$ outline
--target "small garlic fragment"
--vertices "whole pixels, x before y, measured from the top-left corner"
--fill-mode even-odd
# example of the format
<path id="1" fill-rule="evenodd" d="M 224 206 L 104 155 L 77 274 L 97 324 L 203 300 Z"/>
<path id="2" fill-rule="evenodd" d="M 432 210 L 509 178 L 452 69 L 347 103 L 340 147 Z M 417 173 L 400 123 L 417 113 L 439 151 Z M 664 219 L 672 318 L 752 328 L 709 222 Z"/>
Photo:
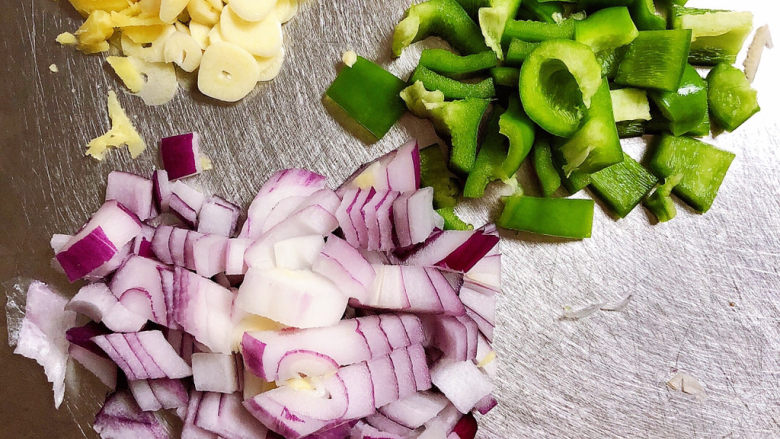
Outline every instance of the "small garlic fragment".
<path id="1" fill-rule="evenodd" d="M 148 62 L 133 57 L 129 57 L 130 61 L 140 74 L 144 81 L 143 87 L 135 94 L 142 98 L 146 104 L 151 106 L 162 105 L 172 100 L 175 95 L 178 88 L 178 82 L 173 64 L 160 62 Z"/>
<path id="2" fill-rule="evenodd" d="M 56 64 L 52 63 L 53 64 L 50 64 L 48 68 L 52 73 L 56 73 L 60 71 L 59 70 Z"/>
<path id="3" fill-rule="evenodd" d="M 245 21 L 254 22 L 260 21 L 267 17 L 274 9 L 277 3 L 277 0 L 230 0 L 229 6 L 235 13 L 238 16 Z"/>
<path id="4" fill-rule="evenodd" d="M 198 88 L 203 94 L 222 101 L 233 102 L 240 100 L 253 90 L 259 75 L 259 68 L 256 60 L 251 54 L 239 46 L 226 42 L 216 42 L 208 47 L 202 57 L 198 75 Z"/>
<path id="5" fill-rule="evenodd" d="M 342 54 L 342 62 L 348 67 L 352 67 L 357 60 L 357 55 L 354 51 L 350 50 L 346 51 Z"/>
<path id="6" fill-rule="evenodd" d="M 152 42 L 145 44 L 139 44 L 135 42 L 127 35 L 123 33 L 120 41 L 122 50 L 125 55 L 135 57 L 147 62 L 164 62 L 164 51 L 165 41 L 176 32 L 175 26 L 171 25 L 166 25 L 165 30 Z"/>
<path id="7" fill-rule="evenodd" d="M 276 55 L 282 44 L 282 32 L 281 23 L 273 13 L 261 21 L 257 22 L 249 22 L 242 19 L 234 13 L 232 9 L 229 5 L 224 8 L 220 17 L 220 21 L 219 26 L 222 37 L 227 41 L 238 45 L 254 55 L 267 57 Z"/>
<path id="8" fill-rule="evenodd" d="M 176 32 L 166 40 L 164 50 L 164 61 L 167 63 L 173 62 L 186 72 L 191 72 L 199 67 L 202 56 L 202 51 L 197 41 L 191 36 L 185 33 L 180 32 Z"/>
<path id="9" fill-rule="evenodd" d="M 186 7 L 190 0 L 160 0 L 159 12 L 159 16 L 160 20 L 166 23 L 173 23 L 178 17 L 181 13 Z"/>
<path id="10" fill-rule="evenodd" d="M 209 25 L 215 25 L 220 19 L 220 13 L 223 8 L 223 4 L 221 0 L 190 0 L 187 6 L 187 10 L 192 20 Z"/>
<path id="11" fill-rule="evenodd" d="M 218 24 L 211 28 L 207 36 L 207 42 L 206 47 L 218 42 L 224 41 L 220 29 L 220 25 Z"/>
<path id="12" fill-rule="evenodd" d="M 197 41 L 200 46 L 203 51 L 208 47 L 209 43 L 209 33 L 212 29 L 212 26 L 203 24 L 195 21 L 190 21 L 189 26 L 189 31 L 191 36 Z"/>
<path id="13" fill-rule="evenodd" d="M 269 81 L 275 78 L 280 72 L 284 62 L 285 54 L 284 48 L 281 48 L 278 54 L 272 57 L 259 57 L 255 56 L 259 69 L 258 81 Z"/>

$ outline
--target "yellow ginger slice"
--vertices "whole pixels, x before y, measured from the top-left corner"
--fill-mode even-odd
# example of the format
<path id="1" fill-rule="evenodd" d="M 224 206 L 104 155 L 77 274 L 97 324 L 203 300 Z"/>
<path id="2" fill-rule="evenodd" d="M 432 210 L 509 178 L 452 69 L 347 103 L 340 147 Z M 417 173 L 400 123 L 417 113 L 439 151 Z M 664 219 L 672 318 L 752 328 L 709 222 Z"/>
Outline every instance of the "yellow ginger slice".
<path id="1" fill-rule="evenodd" d="M 56 37 L 55 41 L 62 45 L 77 45 L 78 41 L 77 37 L 73 34 L 69 32 L 63 32 Z"/>
<path id="2" fill-rule="evenodd" d="M 136 93 L 140 91 L 144 84 L 143 78 L 141 74 L 129 57 L 109 56 L 106 60 L 125 85 L 131 92 Z"/>
<path id="3" fill-rule="evenodd" d="M 136 158 L 139 155 L 146 149 L 146 145 L 120 105 L 115 92 L 109 90 L 108 97 L 108 111 L 111 122 L 111 129 L 103 135 L 91 140 L 88 144 L 88 148 L 85 154 L 93 157 L 98 160 L 102 160 L 108 148 L 112 147 L 116 148 L 126 145 L 132 158 Z"/>

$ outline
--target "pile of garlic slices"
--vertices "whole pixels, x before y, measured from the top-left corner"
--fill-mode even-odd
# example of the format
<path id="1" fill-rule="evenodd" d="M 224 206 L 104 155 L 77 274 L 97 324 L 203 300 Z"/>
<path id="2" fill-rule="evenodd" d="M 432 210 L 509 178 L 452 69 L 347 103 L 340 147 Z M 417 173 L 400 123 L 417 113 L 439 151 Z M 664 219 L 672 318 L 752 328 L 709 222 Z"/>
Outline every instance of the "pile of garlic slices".
<path id="1" fill-rule="evenodd" d="M 107 61 L 131 92 L 137 94 L 149 105 L 163 105 L 173 98 L 178 88 L 176 68 L 188 73 L 197 72 L 197 88 L 205 95 L 222 101 L 233 102 L 240 100 L 253 90 L 258 81 L 269 81 L 278 75 L 284 59 L 282 24 L 290 20 L 298 11 L 298 0 L 68 0 L 87 19 L 74 33 L 62 33 L 56 38 L 60 44 L 73 46 L 85 53 L 110 52 Z"/>

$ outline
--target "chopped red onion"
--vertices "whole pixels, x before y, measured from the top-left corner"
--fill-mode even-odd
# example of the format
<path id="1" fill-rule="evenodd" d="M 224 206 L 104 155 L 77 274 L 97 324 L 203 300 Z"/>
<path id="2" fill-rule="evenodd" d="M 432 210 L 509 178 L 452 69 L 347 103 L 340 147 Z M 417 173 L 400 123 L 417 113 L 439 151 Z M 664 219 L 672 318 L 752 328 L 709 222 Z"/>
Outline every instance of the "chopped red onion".
<path id="1" fill-rule="evenodd" d="M 388 433 L 404 438 L 414 436 L 414 431 L 388 418 L 380 413 L 375 413 L 365 418 L 365 421 L 370 425 L 378 430 L 383 432 L 383 434 Z"/>
<path id="2" fill-rule="evenodd" d="M 241 396 L 237 393 L 232 394 L 205 392 L 201 400 L 194 421 L 197 426 L 207 431 L 214 433 L 219 437 L 227 439 L 246 439 L 267 438 L 267 429 L 243 407 Z"/>
<path id="3" fill-rule="evenodd" d="M 165 339 L 161 332 L 157 330 L 123 334 L 117 333 L 93 337 L 93 341 L 104 350 L 109 357 L 116 362 L 130 380 L 136 380 L 154 378 L 181 378 L 192 375 L 191 369 Z"/>
<path id="4" fill-rule="evenodd" d="M 152 217 L 153 205 L 152 195 L 153 191 L 153 186 L 152 181 L 134 174 L 118 171 L 113 171 L 107 176 L 106 201 L 115 200 L 132 212 L 142 221 Z"/>
<path id="5" fill-rule="evenodd" d="M 102 438 L 130 439 L 137 438 L 168 439 L 169 435 L 156 416 L 152 413 L 142 411 L 130 394 L 126 391 L 117 391 L 107 396 L 103 406 L 96 416 L 93 428 Z"/>
<path id="6" fill-rule="evenodd" d="M 184 330 L 192 335 L 200 342 L 204 344 L 213 352 L 230 353 L 232 341 L 232 329 L 235 324 L 233 320 L 233 293 L 212 281 L 185 270 L 177 267 L 174 276 L 174 318 Z"/>
<path id="7" fill-rule="evenodd" d="M 357 299 L 358 301 L 365 300 L 369 288 L 372 284 L 376 275 L 374 268 L 365 259 L 358 250 L 351 246 L 345 241 L 333 235 L 329 235 L 326 242 L 319 255 L 312 265 L 312 270 L 330 279 L 334 284 L 339 285 L 341 290 L 349 297 Z"/>
<path id="8" fill-rule="evenodd" d="M 191 228 L 196 227 L 198 222 L 198 215 L 205 201 L 205 195 L 193 188 L 180 181 L 177 181 L 171 185 L 171 195 L 169 201 L 169 208 L 175 215 Z"/>
<path id="9" fill-rule="evenodd" d="M 453 403 L 461 413 L 467 413 L 472 410 L 477 403 L 493 391 L 494 387 L 487 376 L 471 361 L 455 361 L 444 359 L 438 362 L 431 370 L 431 376 L 433 384 Z"/>
<path id="10" fill-rule="evenodd" d="M 152 175 L 153 191 L 153 199 L 157 210 L 162 213 L 168 211 L 171 192 L 171 185 L 168 177 L 168 173 L 164 170 L 155 170 Z"/>
<path id="11" fill-rule="evenodd" d="M 217 196 L 212 196 L 205 201 L 202 206 L 198 216 L 198 232 L 206 234 L 214 234 L 226 237 L 232 236 L 235 231 L 240 211 L 239 207 Z"/>
<path id="12" fill-rule="evenodd" d="M 90 350 L 75 344 L 71 344 L 68 348 L 68 352 L 69 356 L 79 363 L 92 373 L 104 384 L 112 390 L 116 389 L 117 375 L 117 367 L 115 363 L 106 357 L 96 354 Z"/>
<path id="13" fill-rule="evenodd" d="M 448 439 L 474 439 L 477 431 L 478 426 L 476 421 L 474 417 L 470 413 L 466 414 L 458 421 L 450 435 L 448 435 Z"/>
<path id="14" fill-rule="evenodd" d="M 419 189 L 420 179 L 420 166 L 419 149 L 416 140 L 411 140 L 398 148 L 371 162 L 365 164 L 356 170 L 339 188 L 337 192 L 342 196 L 348 189 L 364 189 L 372 187 L 377 190 L 385 191 L 389 190 L 401 192 L 413 191 Z"/>
<path id="15" fill-rule="evenodd" d="M 164 378 L 162 379 L 149 379 L 129 381 L 128 386 L 138 406 L 144 411 L 155 411 L 163 409 L 171 409 L 175 408 L 186 407 L 188 403 L 189 397 L 187 390 L 181 380 Z"/>
<path id="16" fill-rule="evenodd" d="M 202 171 L 200 162 L 199 141 L 199 134 L 195 132 L 164 138 L 160 140 L 160 152 L 164 169 L 167 171 L 170 180 L 175 180 L 198 174 Z"/>
<path id="17" fill-rule="evenodd" d="M 199 391 L 226 393 L 233 393 L 239 390 L 238 375 L 236 368 L 236 363 L 233 355 L 216 353 L 194 353 L 192 356 L 192 370 L 195 389 Z"/>
<path id="18" fill-rule="evenodd" d="M 436 416 L 440 411 L 446 407 L 449 402 L 443 395 L 429 391 L 424 391 L 415 393 L 391 403 L 381 408 L 380 412 L 389 419 L 409 429 L 417 429 Z"/>
<path id="19" fill-rule="evenodd" d="M 186 415 L 185 417 L 181 435 L 181 439 L 218 439 L 219 437 L 215 434 L 196 425 L 195 420 L 198 414 L 201 401 L 204 394 L 193 389 L 190 392 Z"/>

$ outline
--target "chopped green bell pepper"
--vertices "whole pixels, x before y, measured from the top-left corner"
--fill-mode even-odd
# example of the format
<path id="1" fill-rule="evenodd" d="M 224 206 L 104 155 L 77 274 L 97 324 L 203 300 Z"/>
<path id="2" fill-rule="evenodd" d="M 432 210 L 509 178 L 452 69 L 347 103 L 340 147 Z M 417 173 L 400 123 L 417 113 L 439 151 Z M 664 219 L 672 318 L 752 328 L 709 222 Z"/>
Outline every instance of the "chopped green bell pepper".
<path id="1" fill-rule="evenodd" d="M 742 12 L 689 8 L 674 6 L 672 9 L 671 24 L 674 29 L 692 29 L 691 44 L 689 62 L 695 65 L 715 65 L 719 63 L 733 64 L 745 41 L 752 29 L 753 14 L 749 12 Z"/>
<path id="2" fill-rule="evenodd" d="M 699 212 L 705 213 L 711 206 L 716 197 L 720 186 L 735 156 L 733 153 L 721 150 L 699 140 L 687 137 L 676 137 L 667 135 L 662 138 L 660 143 L 655 150 L 648 164 L 649 168 L 658 177 L 667 178 L 676 174 L 682 174 L 682 179 L 674 189 L 674 193 Z"/>
<path id="3" fill-rule="evenodd" d="M 626 154 L 621 162 L 606 168 L 591 175 L 591 187 L 618 217 L 622 218 L 632 211 L 658 183 L 658 179 L 635 160 Z"/>
<path id="4" fill-rule="evenodd" d="M 469 97 L 484 98 L 489 98 L 495 96 L 495 89 L 492 78 L 485 79 L 479 82 L 471 83 L 467 83 L 458 81 L 439 74 L 419 64 L 409 79 L 409 83 L 413 83 L 417 81 L 421 81 L 427 90 L 440 90 L 444 95 L 445 99 L 460 99 Z"/>
<path id="5" fill-rule="evenodd" d="M 470 98 L 445 102 L 443 93 L 439 91 L 427 91 L 421 81 L 417 81 L 412 85 L 402 90 L 400 94 L 410 111 L 419 117 L 430 118 L 439 133 L 450 138 L 451 143 L 450 160 L 450 168 L 456 172 L 464 174 L 468 174 L 474 164 L 477 150 L 478 132 L 484 114 L 490 103 L 488 99 Z"/>
<path id="6" fill-rule="evenodd" d="M 650 120 L 651 118 L 649 102 L 647 96 L 647 91 L 633 88 L 624 88 L 622 89 L 610 90 L 614 118 L 616 122 L 643 120 Z"/>
<path id="7" fill-rule="evenodd" d="M 404 49 L 413 43 L 434 35 L 442 38 L 461 53 L 478 53 L 488 49 L 478 26 L 455 0 L 429 0 L 425 2 L 413 5 L 407 9 L 405 16 L 397 25 L 393 34 L 392 51 L 394 56 L 398 57 Z"/>
<path id="8" fill-rule="evenodd" d="M 457 177 L 448 170 L 447 165 L 447 159 L 438 144 L 435 144 L 420 150 L 420 163 L 421 187 L 432 187 L 434 191 L 433 200 L 434 204 L 437 208 L 450 207 L 455 206 L 460 190 L 458 183 Z"/>
<path id="9" fill-rule="evenodd" d="M 665 179 L 663 184 L 658 185 L 652 193 L 646 197 L 642 204 L 655 215 L 659 222 L 666 222 L 672 219 L 676 216 L 676 208 L 672 199 L 671 194 L 674 188 L 681 182 L 683 174 L 676 174 Z"/>
<path id="10" fill-rule="evenodd" d="M 421 54 L 419 65 L 423 66 L 442 75 L 453 78 L 457 78 L 479 72 L 494 67 L 498 65 L 498 60 L 494 52 L 490 51 L 486 51 L 470 55 L 460 56 L 444 49 L 424 49 Z"/>
<path id="11" fill-rule="evenodd" d="M 628 46 L 623 46 L 613 49 L 608 49 L 596 52 L 596 57 L 599 63 L 601 64 L 602 76 L 612 79 L 616 76 L 618 68 L 623 59 L 628 48 Z"/>
<path id="12" fill-rule="evenodd" d="M 507 21 L 514 18 L 522 0 L 489 0 L 489 7 L 480 8 L 478 12 L 478 22 L 486 45 L 494 51 L 499 59 L 503 60 L 504 54 L 501 45 L 505 27 Z"/>
<path id="13" fill-rule="evenodd" d="M 533 162 L 535 171 L 539 180 L 543 195 L 548 198 L 555 193 L 561 186 L 561 178 L 553 162 L 551 148 L 548 140 L 543 138 L 538 138 L 533 147 Z"/>
<path id="14" fill-rule="evenodd" d="M 539 44 L 525 41 L 513 38 L 508 47 L 505 57 L 505 64 L 511 66 L 519 67 L 527 57 Z"/>
<path id="15" fill-rule="evenodd" d="M 531 149 L 534 142 L 535 134 L 535 125 L 524 112 L 518 96 L 513 94 L 509 98 L 508 109 L 500 116 L 499 123 L 499 132 L 508 138 L 509 142 L 509 147 L 504 161 L 496 170 L 496 176 L 503 180 L 507 179 L 514 175 Z"/>
<path id="16" fill-rule="evenodd" d="M 637 37 L 639 33 L 626 7 L 613 7 L 600 10 L 592 14 L 585 20 L 576 22 L 575 27 L 575 40 L 591 47 L 594 52 L 620 47 L 629 44 Z"/>
<path id="17" fill-rule="evenodd" d="M 384 136 L 390 128 L 405 112 L 404 102 L 399 98 L 399 93 L 405 86 L 404 82 L 374 63 L 358 56 L 356 62 L 350 67 L 345 67 L 338 75 L 326 92 L 326 96 L 341 108 L 348 115 L 378 139 Z"/>
<path id="18" fill-rule="evenodd" d="M 465 198 L 479 198 L 483 196 L 486 186 L 492 181 L 496 180 L 496 171 L 501 165 L 506 158 L 507 152 L 507 138 L 499 132 L 500 128 L 499 123 L 500 117 L 505 110 L 496 104 L 486 126 L 486 133 L 479 151 L 474 165 L 469 173 L 464 185 L 463 194 Z"/>
<path id="19" fill-rule="evenodd" d="M 653 0 L 634 0 L 634 1 L 630 8 L 631 15 L 636 25 L 639 30 L 662 30 L 666 29 L 666 20 L 656 13 L 656 8 Z"/>
<path id="20" fill-rule="evenodd" d="M 566 238 L 578 239 L 589 238 L 591 234 L 594 208 L 593 200 L 560 198 L 540 198 L 525 196 L 516 196 L 504 199 L 505 205 L 497 224 L 504 228 Z"/>
<path id="21" fill-rule="evenodd" d="M 675 91 L 651 91 L 649 95 L 669 123 L 669 129 L 673 135 L 680 136 L 697 129 L 706 117 L 708 123 L 707 83 L 692 66 L 686 64 L 679 88 Z M 709 125 L 706 130 L 709 131 Z"/>
<path id="22" fill-rule="evenodd" d="M 528 116 L 543 129 L 556 136 L 567 137 L 573 135 L 579 128 L 591 104 L 591 100 L 601 85 L 601 67 L 591 49 L 584 44 L 568 40 L 550 40 L 542 43 L 528 55 L 521 68 L 519 85 L 521 101 Z"/>
<path id="23" fill-rule="evenodd" d="M 691 30 L 662 30 L 658 31 L 641 31 L 636 39 L 630 44 L 623 60 L 620 64 L 614 82 L 621 85 L 672 91 L 676 91 L 679 87 L 681 79 L 687 63 L 691 34 Z"/>
<path id="24" fill-rule="evenodd" d="M 498 66 L 490 69 L 490 73 L 493 80 L 496 85 L 507 87 L 516 88 L 518 85 L 520 74 L 520 69 L 511 67 Z"/>
<path id="25" fill-rule="evenodd" d="M 616 123 L 618 135 L 621 139 L 626 138 L 638 137 L 643 136 L 646 132 L 645 121 L 641 120 L 624 120 Z"/>
<path id="26" fill-rule="evenodd" d="M 728 64 L 719 64 L 711 70 L 707 77 L 708 87 L 708 100 L 711 113 L 717 124 L 728 131 L 733 131 L 760 110 L 757 100 L 757 91 L 752 89 L 749 82 L 742 71 Z"/>
<path id="27" fill-rule="evenodd" d="M 467 13 L 472 17 L 477 17 L 478 11 L 480 8 L 488 6 L 488 0 L 456 0 Z"/>
<path id="28" fill-rule="evenodd" d="M 453 207 L 439 208 L 435 211 L 444 219 L 444 230 L 457 230 L 466 231 L 474 229 L 473 225 L 465 222 L 458 217 L 455 213 Z"/>
<path id="29" fill-rule="evenodd" d="M 559 23 L 545 23 L 527 20 L 510 20 L 506 22 L 504 33 L 504 40 L 509 42 L 513 38 L 531 42 L 538 42 L 550 40 L 567 39 L 574 39 L 575 20 L 571 19 L 567 19 Z"/>
<path id="30" fill-rule="evenodd" d="M 623 160 L 623 154 L 618 135 L 613 113 L 611 95 L 607 81 L 605 78 L 597 92 L 593 97 L 592 102 L 583 126 L 570 138 L 558 147 L 565 162 L 563 169 L 567 176 L 576 171 L 591 173 L 598 171 Z"/>
<path id="31" fill-rule="evenodd" d="M 541 0 L 523 0 L 520 8 L 519 15 L 520 18 L 552 23 L 556 22 L 555 17 L 562 17 L 565 11 L 561 3 Z"/>

